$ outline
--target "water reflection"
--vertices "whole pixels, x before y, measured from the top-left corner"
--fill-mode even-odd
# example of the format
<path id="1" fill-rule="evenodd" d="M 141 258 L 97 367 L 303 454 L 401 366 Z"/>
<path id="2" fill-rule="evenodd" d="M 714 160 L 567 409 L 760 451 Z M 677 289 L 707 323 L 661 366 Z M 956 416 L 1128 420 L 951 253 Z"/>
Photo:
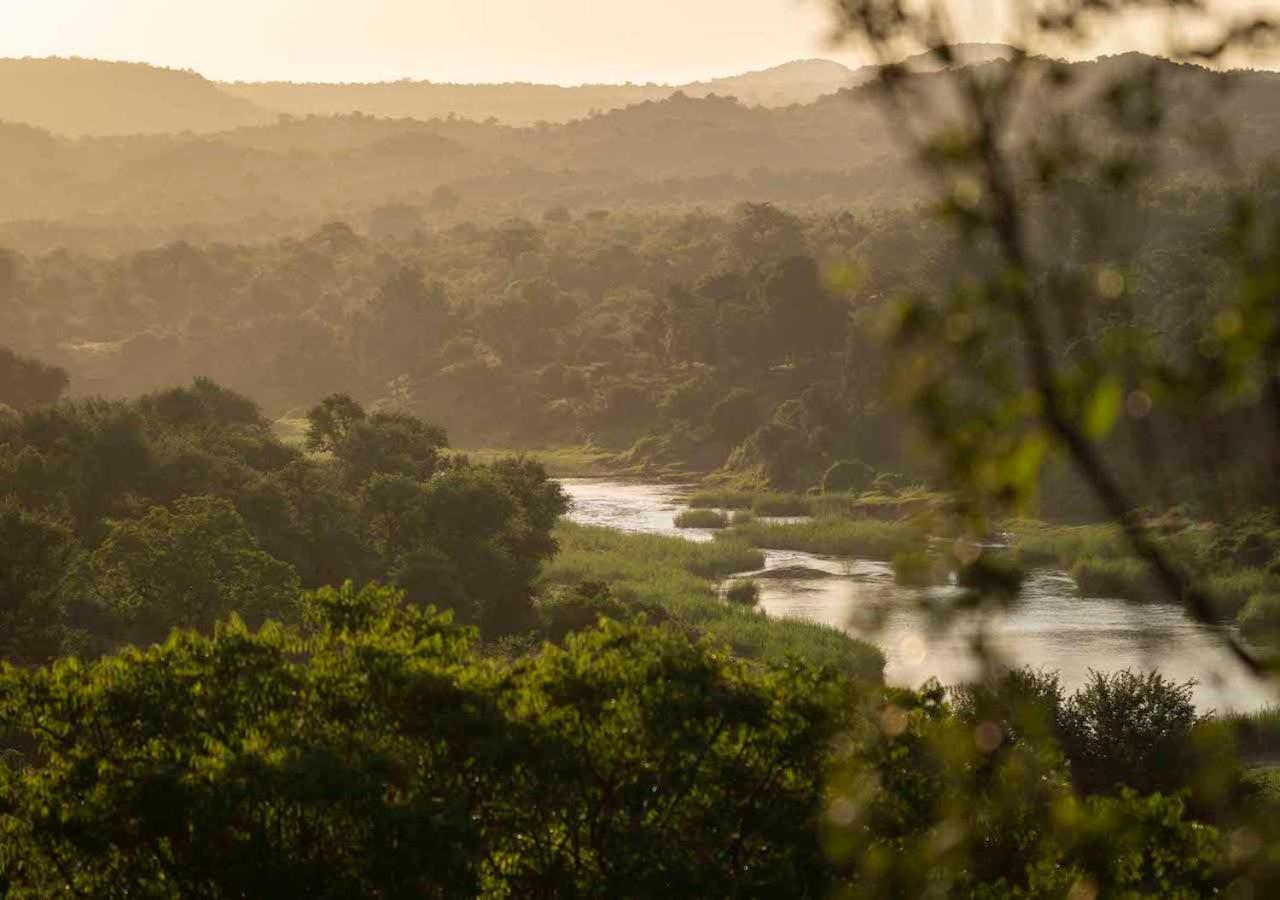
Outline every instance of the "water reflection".
<path id="1" fill-rule="evenodd" d="M 1027 664 L 1058 671 L 1068 691 L 1083 683 L 1090 670 L 1157 669 L 1176 681 L 1197 679 L 1196 701 L 1201 710 L 1249 710 L 1274 703 L 1276 694 L 1248 675 L 1228 652 L 1216 630 L 1191 621 L 1178 606 L 1163 604 L 1138 604 L 1117 599 L 1079 599 L 1071 578 L 1048 571 L 1031 574 L 1015 608 L 986 620 L 989 647 L 1013 665 Z M 945 598 L 949 588 L 922 590 L 898 587 L 887 564 L 860 559 L 823 557 L 791 551 L 767 551 L 767 571 L 799 566 L 831 574 L 830 578 L 759 578 L 762 608 L 770 615 L 798 617 L 829 624 L 870 639 L 885 651 L 888 682 L 915 687 L 932 676 L 949 684 L 976 677 L 979 668 L 972 645 L 978 633 L 976 616 L 970 615 L 943 632 L 933 629 L 925 604 Z M 695 540 L 711 539 L 711 531 L 677 529 L 672 522 L 692 488 L 686 486 L 571 478 L 563 483 L 575 503 L 569 517 L 576 521 L 628 531 L 678 535 Z"/>

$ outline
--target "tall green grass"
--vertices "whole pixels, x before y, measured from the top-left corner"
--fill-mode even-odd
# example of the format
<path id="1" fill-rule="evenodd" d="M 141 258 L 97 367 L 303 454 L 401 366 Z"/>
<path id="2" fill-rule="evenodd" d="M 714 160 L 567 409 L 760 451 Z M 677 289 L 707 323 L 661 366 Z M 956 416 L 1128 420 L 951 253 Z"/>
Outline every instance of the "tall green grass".
<path id="1" fill-rule="evenodd" d="M 713 509 L 690 509 L 680 512 L 673 521 L 677 528 L 691 528 L 722 529 L 729 526 L 729 518 L 723 513 Z"/>
<path id="2" fill-rule="evenodd" d="M 1266 708 L 1248 713 L 1231 713 L 1218 717 L 1216 721 L 1224 723 L 1230 728 L 1238 751 L 1246 757 L 1266 757 L 1280 762 L 1280 706 L 1273 705 Z"/>
<path id="3" fill-rule="evenodd" d="M 1069 570 L 1083 597 L 1114 597 L 1139 601 L 1167 599 L 1162 587 L 1154 578 L 1148 565 L 1137 559 L 1129 557 L 1090 557 L 1079 558 Z"/>
<path id="4" fill-rule="evenodd" d="M 727 491 L 704 491 L 696 492 L 688 498 L 688 505 L 694 509 L 714 509 L 749 510 L 758 516 L 787 517 L 812 515 L 814 498 L 805 495 L 763 491 Z"/>
<path id="5" fill-rule="evenodd" d="M 558 555 L 545 565 L 539 580 L 543 587 L 572 586 L 588 580 L 609 585 L 614 598 L 637 605 L 656 604 L 680 627 L 723 644 L 742 657 L 776 664 L 795 657 L 814 665 L 825 665 L 861 678 L 881 680 L 885 659 L 878 649 L 835 628 L 793 619 L 773 619 L 753 610 L 720 599 L 713 578 L 763 568 L 763 554 L 738 538 L 723 535 L 714 542 L 696 543 L 669 536 L 633 534 L 563 522 L 557 527 Z"/>
<path id="6" fill-rule="evenodd" d="M 926 538 L 910 523 L 828 517 L 799 523 L 776 523 L 755 521 L 735 526 L 730 533 L 752 545 L 769 549 L 794 550 L 834 556 L 853 556 L 890 561 L 898 553 L 920 548 Z"/>
<path id="7" fill-rule="evenodd" d="M 1128 547 L 1121 529 L 1117 526 L 1108 524 L 1072 526 L 1061 526 L 1033 520 L 1014 520 L 1007 525 L 1012 537 L 1012 545 L 1024 562 L 1035 564 L 1053 564 L 1069 570 L 1083 559 L 1104 560 L 1128 556 Z"/>

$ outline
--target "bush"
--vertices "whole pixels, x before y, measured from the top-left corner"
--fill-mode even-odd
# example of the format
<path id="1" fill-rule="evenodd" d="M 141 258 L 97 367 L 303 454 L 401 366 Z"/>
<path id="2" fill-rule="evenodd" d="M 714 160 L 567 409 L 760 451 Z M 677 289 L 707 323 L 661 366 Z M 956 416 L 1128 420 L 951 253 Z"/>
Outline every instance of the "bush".
<path id="1" fill-rule="evenodd" d="M 730 602 L 737 605 L 749 607 L 754 607 L 759 604 L 760 590 L 758 585 L 754 580 L 736 580 L 725 590 L 725 598 Z"/>
<path id="2" fill-rule="evenodd" d="M 1192 731 L 1203 719 L 1197 715 L 1191 696 L 1195 682 L 1173 683 L 1154 671 L 1144 675 L 1125 670 L 1108 675 L 1092 671 L 1088 683 L 1074 694 L 1063 709 L 1061 717 L 1062 747 L 1071 765 L 1072 779 L 1083 793 L 1112 793 L 1122 784 L 1143 793 L 1179 790 L 1184 784 L 1188 768 L 1193 760 Z"/>
<path id="3" fill-rule="evenodd" d="M 779 517 L 792 517 L 807 516 L 811 514 L 812 506 L 809 498 L 793 494 L 766 493 L 756 496 L 753 500 L 751 506 L 752 511 L 758 516 Z"/>
<path id="4" fill-rule="evenodd" d="M 595 626 L 602 619 L 609 619 L 623 623 L 630 622 L 641 616 L 648 624 L 660 624 L 670 618 L 659 604 L 635 598 L 626 603 L 615 597 L 608 584 L 594 581 L 582 581 L 570 589 L 553 591 L 539 601 L 537 608 L 543 637 L 559 644 L 568 634 Z"/>
<path id="5" fill-rule="evenodd" d="M 924 549 L 899 551 L 893 555 L 891 562 L 896 581 L 899 585 L 914 587 L 927 587 L 946 583 L 949 579 L 948 567 L 943 560 L 932 556 Z"/>
<path id="6" fill-rule="evenodd" d="M 1139 560 L 1131 558 L 1104 558 L 1086 557 L 1072 566 L 1070 572 L 1082 595 L 1088 597 L 1113 597 L 1134 600 L 1169 599 L 1154 579 L 1147 565 Z"/>
<path id="7" fill-rule="evenodd" d="M 741 491 L 701 491 L 690 496 L 687 501 L 690 508 L 697 509 L 703 508 L 724 509 L 749 509 L 752 503 L 753 493 Z"/>
<path id="8" fill-rule="evenodd" d="M 999 743 L 1014 745 L 1026 740 L 1056 739 L 1059 732 L 1064 699 L 1059 674 L 1026 666 L 1005 672 L 992 684 L 972 684 L 959 686 L 951 690 L 953 710 L 959 720 L 971 726 L 992 723 L 999 726 Z"/>
<path id="9" fill-rule="evenodd" d="M 1244 634 L 1252 640 L 1271 642 L 1280 641 L 1280 594 L 1259 594 L 1252 597 L 1239 615 L 1239 624 Z"/>
<path id="10" fill-rule="evenodd" d="M 691 509 L 679 513 L 674 520 L 676 527 L 683 529 L 693 528 L 716 529 L 722 529 L 728 527 L 729 519 L 724 513 L 710 509 Z"/>
<path id="11" fill-rule="evenodd" d="M 738 510 L 733 513 L 731 521 L 732 525 L 736 526 L 749 524 L 756 521 L 756 514 L 750 510 Z"/>
<path id="12" fill-rule="evenodd" d="M 861 493 L 867 490 L 876 478 L 876 471 L 870 466 L 858 460 L 843 460 L 835 463 L 824 473 L 821 490 L 825 493 L 839 493 L 844 492 Z"/>

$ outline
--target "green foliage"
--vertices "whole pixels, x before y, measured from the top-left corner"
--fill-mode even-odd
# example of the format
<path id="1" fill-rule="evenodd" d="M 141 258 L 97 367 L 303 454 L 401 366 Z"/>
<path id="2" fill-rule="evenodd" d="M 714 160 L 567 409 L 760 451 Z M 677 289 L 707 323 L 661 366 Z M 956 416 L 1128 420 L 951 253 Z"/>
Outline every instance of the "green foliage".
<path id="1" fill-rule="evenodd" d="M 736 579 L 729 584 L 725 591 L 725 597 L 730 603 L 747 607 L 755 607 L 759 604 L 760 591 L 758 583 L 754 580 L 744 579 Z"/>
<path id="2" fill-rule="evenodd" d="M 725 514 L 715 510 L 707 509 L 690 509 L 680 512 L 675 518 L 675 525 L 679 528 L 691 528 L 722 529 L 728 527 L 729 519 Z"/>
<path id="3" fill-rule="evenodd" d="M 300 582 L 293 568 L 262 550 L 231 502 L 211 497 L 193 497 L 177 500 L 172 511 L 156 506 L 138 520 L 112 520 L 107 523 L 107 535 L 88 560 L 96 600 L 106 608 L 124 640 L 145 643 L 162 640 L 172 628 L 211 629 L 214 623 L 236 613 L 253 624 L 272 618 L 290 618 Z"/>
<path id="4" fill-rule="evenodd" d="M 1280 640 L 1280 594 L 1256 594 L 1249 599 L 1239 616 L 1239 623 L 1242 630 L 1251 639 L 1266 643 L 1275 643 Z"/>
<path id="5" fill-rule="evenodd" d="M 1092 673 L 1089 681 L 1063 706 L 1060 723 L 1064 751 L 1071 761 L 1071 775 L 1076 784 L 1086 793 L 1107 793 L 1122 785 L 1144 793 L 1175 790 L 1183 785 L 1192 757 L 1191 732 L 1201 720 L 1191 699 L 1192 683 L 1178 684 L 1168 681 L 1157 672 L 1138 674 L 1126 670 L 1112 674 Z"/>
<path id="6" fill-rule="evenodd" d="M 394 581 L 418 601 L 448 606 L 491 637 L 532 625 L 531 586 L 539 565 L 556 550 L 550 531 L 567 506 L 563 493 L 536 462 L 522 458 L 499 459 L 484 467 L 444 453 L 444 431 L 405 413 L 366 412 L 356 400 L 336 394 L 310 411 L 308 443 L 323 456 L 311 459 L 278 439 L 253 402 L 205 378 L 189 386 L 156 392 L 131 403 L 89 400 L 34 409 L 0 423 L 0 497 L 12 497 L 17 521 L 63 522 L 88 557 L 82 572 L 63 560 L 46 563 L 32 550 L 22 566 L 58 570 L 23 574 L 48 586 L 13 594 L 15 604 L 41 614 L 21 628 L 39 627 L 45 640 L 29 639 L 33 652 L 50 653 L 50 641 L 68 639 L 89 650 L 125 640 L 160 641 L 175 626 L 205 629 L 234 610 L 255 624 L 267 617 L 286 617 L 299 585 L 315 587 L 354 576 Z"/>
<path id="7" fill-rule="evenodd" d="M 890 560 L 896 581 L 900 585 L 910 587 L 926 587 L 948 583 L 951 575 L 950 568 L 946 560 L 923 550 L 901 550 L 893 554 Z"/>
<path id="8" fill-rule="evenodd" d="M 69 376 L 65 370 L 17 354 L 5 347 L 0 346 L 0 403 L 19 411 L 56 402 L 69 385 Z"/>
<path id="9" fill-rule="evenodd" d="M 576 590 L 583 584 L 608 585 L 610 601 L 622 604 L 628 621 L 638 613 L 654 620 L 653 608 L 661 609 L 663 618 L 692 636 L 705 636 L 726 646 L 743 658 L 782 665 L 794 658 L 815 666 L 824 666 L 875 682 L 882 677 L 884 658 L 878 649 L 835 628 L 797 619 L 771 619 L 746 608 L 721 602 L 714 581 L 729 575 L 764 568 L 764 554 L 735 539 L 721 535 L 714 541 L 697 543 L 678 538 L 644 534 L 628 534 L 563 522 L 556 528 L 560 551 L 545 565 L 538 581 L 544 592 L 553 588 Z"/>
<path id="10" fill-rule="evenodd" d="M 833 464 L 824 474 L 821 485 L 823 493 L 861 493 L 867 490 L 875 480 L 877 474 L 874 469 L 858 460 L 842 460 Z"/>
<path id="11" fill-rule="evenodd" d="M 1070 571 L 1077 584 L 1082 595 L 1088 597 L 1116 597 L 1135 600 L 1158 600 L 1164 597 L 1161 585 L 1155 580 L 1146 564 L 1134 558 L 1110 558 L 1096 559 L 1087 557 L 1078 561 Z"/>
<path id="12" fill-rule="evenodd" d="M 1068 896 L 1084 890 L 1099 896 L 1194 897 L 1214 895 L 1232 877 L 1224 836 L 1214 827 L 1192 818 L 1182 797 L 1154 794 L 1145 796 L 1127 788 L 1109 796 L 1083 797 L 1073 792 L 1069 775 L 1076 771 L 1055 748 L 1056 716 L 1064 711 L 1057 677 L 1024 669 L 1006 675 L 994 685 L 959 690 L 953 712 L 938 686 L 893 695 L 872 715 L 837 778 L 828 807 L 826 843 L 836 862 L 847 872 L 841 896 L 918 896 L 932 894 L 967 897 Z M 1131 727 L 1117 722 L 1116 738 L 1128 742 Z M 1139 724 L 1133 738 L 1146 737 Z"/>
<path id="13" fill-rule="evenodd" d="M 131 650 L 89 666 L 66 660 L 49 669 L 5 669 L 0 678 L 0 722 L 35 748 L 26 768 L 0 771 L 1 874 L 12 897 L 41 896 L 66 889 L 87 896 L 337 896 L 520 897 L 645 895 L 823 896 L 830 880 L 812 824 L 820 807 L 822 758 L 840 723 L 837 681 L 801 668 L 760 672 L 667 633 L 610 626 L 512 664 L 478 658 L 470 633 L 433 614 L 403 606 L 392 590 L 347 586 L 308 597 L 305 634 L 274 626 L 255 633 L 234 622 L 205 637 L 185 631 L 146 651 Z"/>
<path id="14" fill-rule="evenodd" d="M 886 522 L 837 518 L 825 518 L 801 523 L 775 523 L 755 521 L 733 527 L 733 534 L 755 546 L 771 549 L 798 550 L 826 555 L 857 556 L 874 559 L 891 560 L 895 554 L 918 547 L 923 539 L 916 527 L 909 523 Z"/>
<path id="15" fill-rule="evenodd" d="M 39 514 L 28 512 L 12 500 L 0 499 L 0 656 L 17 664 L 46 661 L 60 649 L 64 629 L 61 606 L 65 603 L 64 585 L 69 576 L 77 549 L 75 538 L 68 528 Z"/>

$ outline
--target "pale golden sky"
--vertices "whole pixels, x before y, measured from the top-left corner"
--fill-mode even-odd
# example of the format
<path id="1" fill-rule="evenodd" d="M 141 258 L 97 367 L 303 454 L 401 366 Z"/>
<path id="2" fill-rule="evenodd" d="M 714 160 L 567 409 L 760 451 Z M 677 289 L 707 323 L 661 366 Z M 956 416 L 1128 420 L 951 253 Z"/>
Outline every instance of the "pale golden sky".
<path id="1" fill-rule="evenodd" d="M 348 81 L 390 80 L 405 77 L 457 81 L 525 80 L 566 84 L 624 80 L 680 82 L 763 67 L 809 55 L 842 58 L 825 44 L 828 21 L 822 0 L 0 0 L 0 56 L 79 56 L 138 61 L 196 70 L 214 79 Z M 992 14 L 1002 0 L 954 0 L 968 40 L 1001 40 L 999 17 Z M 1155 49 L 1154 36 L 1133 30 L 1110 35 L 1105 50 Z M 1218 0 L 1239 9 L 1280 11 L 1280 0 Z"/>

